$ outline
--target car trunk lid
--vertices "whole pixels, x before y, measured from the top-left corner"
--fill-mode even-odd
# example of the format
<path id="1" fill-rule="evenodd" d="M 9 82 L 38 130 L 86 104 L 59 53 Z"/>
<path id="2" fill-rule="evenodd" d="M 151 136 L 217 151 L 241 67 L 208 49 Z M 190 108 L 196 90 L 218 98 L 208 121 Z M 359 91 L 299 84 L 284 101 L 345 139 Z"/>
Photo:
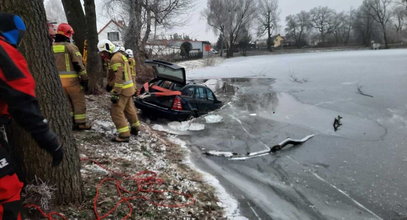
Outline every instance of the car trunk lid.
<path id="1" fill-rule="evenodd" d="M 164 61 L 156 60 L 146 60 L 145 63 L 152 66 L 155 69 L 156 77 L 157 78 L 168 80 L 179 83 L 183 85 L 186 85 L 186 77 L 185 68 L 179 66 L 175 64 L 169 63 Z"/>

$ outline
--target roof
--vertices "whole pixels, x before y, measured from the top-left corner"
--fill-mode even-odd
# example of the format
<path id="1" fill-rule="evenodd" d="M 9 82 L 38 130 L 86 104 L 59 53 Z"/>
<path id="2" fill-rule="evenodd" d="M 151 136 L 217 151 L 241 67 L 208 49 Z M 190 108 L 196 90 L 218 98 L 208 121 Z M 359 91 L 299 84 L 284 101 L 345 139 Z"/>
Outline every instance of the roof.
<path id="1" fill-rule="evenodd" d="M 105 29 L 112 23 L 119 27 L 120 28 L 124 28 L 125 26 L 124 22 L 122 21 L 116 21 L 112 19 L 101 29 L 100 30 L 98 33 L 99 34 Z"/>

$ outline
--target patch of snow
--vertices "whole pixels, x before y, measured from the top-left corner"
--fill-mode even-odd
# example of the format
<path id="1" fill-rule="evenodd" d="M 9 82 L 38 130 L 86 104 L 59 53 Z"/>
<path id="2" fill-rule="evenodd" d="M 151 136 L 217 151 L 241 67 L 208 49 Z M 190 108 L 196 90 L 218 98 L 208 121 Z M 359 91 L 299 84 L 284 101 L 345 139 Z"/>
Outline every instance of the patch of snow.
<path id="1" fill-rule="evenodd" d="M 223 119 L 223 117 L 219 115 L 208 115 L 204 117 L 207 124 L 209 124 L 220 123 Z"/>
<path id="2" fill-rule="evenodd" d="M 109 173 L 108 171 L 95 164 L 90 164 L 92 165 L 87 165 L 83 166 L 82 170 L 83 169 L 86 170 L 85 173 L 86 171 L 96 173 L 103 175 L 108 175 Z"/>
<path id="3" fill-rule="evenodd" d="M 115 134 L 116 130 L 114 123 L 111 121 L 94 120 L 92 124 L 92 129 L 98 132 L 112 135 Z"/>
<path id="4" fill-rule="evenodd" d="M 205 85 L 213 91 L 217 91 L 224 86 L 224 81 L 219 79 L 211 79 L 207 80 L 204 84 Z"/>
<path id="5" fill-rule="evenodd" d="M 226 58 L 218 57 L 209 57 L 205 58 L 196 60 L 185 61 L 177 63 L 177 65 L 184 67 L 187 73 L 192 70 L 198 69 L 203 67 L 216 65 L 222 63 L 225 59 Z"/>
<path id="6" fill-rule="evenodd" d="M 162 125 L 156 124 L 152 125 L 151 129 L 158 131 L 162 131 L 170 134 L 181 135 L 189 135 L 189 131 L 201 131 L 205 129 L 205 125 L 204 124 L 196 123 L 192 123 L 192 121 L 185 121 L 181 122 L 171 122 L 166 125 Z"/>
<path id="7" fill-rule="evenodd" d="M 172 122 L 168 123 L 168 127 L 173 130 L 178 131 L 188 131 L 190 126 L 190 123 L 188 121 L 178 122 L 174 121 L 176 122 Z"/>
<path id="8" fill-rule="evenodd" d="M 201 131 L 205 129 L 205 125 L 204 124 L 196 123 L 191 123 L 188 129 L 188 130 L 193 131 Z"/>
<path id="9" fill-rule="evenodd" d="M 234 156 L 233 152 L 226 152 L 220 151 L 216 151 L 210 150 L 212 151 L 207 151 L 206 154 L 213 156 L 226 157 L 228 158 Z"/>
<path id="10" fill-rule="evenodd" d="M 225 189 L 214 176 L 198 168 L 191 160 L 190 153 L 191 153 L 188 147 L 186 142 L 180 139 L 175 136 L 168 136 L 168 139 L 171 143 L 179 145 L 183 148 L 188 149 L 188 152 L 184 163 L 189 165 L 193 169 L 202 174 L 204 181 L 215 188 L 216 194 L 220 202 L 218 205 L 224 208 L 225 213 L 224 217 L 228 219 L 239 220 L 244 220 L 248 219 L 240 215 L 240 210 L 238 205 L 238 201 L 231 195 L 227 193 Z"/>

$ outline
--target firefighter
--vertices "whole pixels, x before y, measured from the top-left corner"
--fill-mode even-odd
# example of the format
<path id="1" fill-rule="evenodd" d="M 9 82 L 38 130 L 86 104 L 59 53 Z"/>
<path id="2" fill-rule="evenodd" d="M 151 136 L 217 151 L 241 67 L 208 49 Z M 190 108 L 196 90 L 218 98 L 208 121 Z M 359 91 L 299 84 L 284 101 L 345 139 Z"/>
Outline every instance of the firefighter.
<path id="1" fill-rule="evenodd" d="M 86 107 L 84 90 L 87 90 L 88 86 L 88 76 L 82 60 L 82 56 L 77 47 L 70 40 L 74 33 L 74 31 L 70 25 L 66 23 L 61 23 L 57 29 L 57 33 L 55 37 L 55 42 L 53 45 L 53 51 L 62 85 L 69 101 L 69 104 L 74 123 L 74 130 L 88 130 L 92 127 L 86 123 Z"/>
<path id="2" fill-rule="evenodd" d="M 106 90 L 111 93 L 111 100 L 112 104 L 111 111 L 111 116 L 119 134 L 111 140 L 114 142 L 129 142 L 130 133 L 137 136 L 139 131 L 140 123 L 138 119 L 136 109 L 132 97 L 135 93 L 134 84 L 132 80 L 128 60 L 110 40 L 102 40 L 98 43 L 98 47 L 100 54 L 104 60 L 110 62 L 109 69 L 108 79 Z"/>
<path id="3" fill-rule="evenodd" d="M 134 58 L 133 51 L 130 49 L 128 49 L 125 51 L 128 58 L 129 63 L 131 71 L 132 79 L 134 83 L 135 87 L 136 91 L 137 90 L 136 81 L 136 62 Z"/>
<path id="4" fill-rule="evenodd" d="M 0 13 L 0 112 L 1 118 L 0 153 L 0 219 L 21 219 L 21 215 L 22 203 L 20 199 L 20 194 L 23 184 L 16 175 L 14 166 L 7 151 L 8 145 L 7 139 L 4 131 L 4 127 L 12 118 L 23 128 L 30 133 L 39 146 L 47 151 L 53 158 L 52 166 L 56 166 L 63 160 L 63 149 L 55 133 L 50 130 L 48 125 L 41 113 L 35 94 L 35 82 L 28 68 L 28 64 L 23 56 L 17 49 L 17 48 L 26 29 L 24 23 L 20 17 L 12 14 Z"/>

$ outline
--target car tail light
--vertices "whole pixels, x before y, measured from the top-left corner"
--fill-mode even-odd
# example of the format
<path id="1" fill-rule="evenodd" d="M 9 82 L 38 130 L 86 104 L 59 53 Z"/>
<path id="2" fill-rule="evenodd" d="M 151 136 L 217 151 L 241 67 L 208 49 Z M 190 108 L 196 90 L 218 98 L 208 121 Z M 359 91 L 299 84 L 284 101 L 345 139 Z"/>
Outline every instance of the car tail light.
<path id="1" fill-rule="evenodd" d="M 175 96 L 172 107 L 172 110 L 183 110 L 182 106 L 181 99 L 179 96 Z"/>

